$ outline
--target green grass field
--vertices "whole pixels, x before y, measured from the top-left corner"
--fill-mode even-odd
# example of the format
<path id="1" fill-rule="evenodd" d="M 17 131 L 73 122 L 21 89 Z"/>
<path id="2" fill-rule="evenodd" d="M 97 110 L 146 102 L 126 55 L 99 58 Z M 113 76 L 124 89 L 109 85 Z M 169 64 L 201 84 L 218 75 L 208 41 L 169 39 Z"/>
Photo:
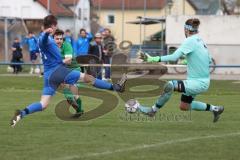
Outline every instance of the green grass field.
<path id="1" fill-rule="evenodd" d="M 54 111 L 54 106 L 64 97 L 58 93 L 53 99 L 48 109 L 43 112 L 32 115 L 25 118 L 14 128 L 9 127 L 9 121 L 15 109 L 24 107 L 32 102 L 38 101 L 41 93 L 42 79 L 37 77 L 0 77 L 0 160 L 7 160 L 76 160 L 80 159 L 89 160 L 124 160 L 180 160 L 240 160 L 240 100 L 239 96 L 240 90 L 240 83 L 236 81 L 212 81 L 211 86 L 208 92 L 197 97 L 197 100 L 215 104 L 220 104 L 225 106 L 225 111 L 218 123 L 212 124 L 212 114 L 209 112 L 191 112 L 191 119 L 184 119 L 178 120 L 165 118 L 161 119 L 158 115 L 156 119 L 143 119 L 130 118 L 124 112 L 124 102 L 120 101 L 118 108 L 107 114 L 99 118 L 84 122 L 74 121 L 76 122 L 64 121 L 57 118 Z M 181 112 L 178 108 L 180 94 L 176 93 L 159 114 L 171 115 L 174 114 L 189 116 L 190 112 Z M 92 98 L 83 97 L 83 105 L 92 107 L 97 106 L 100 101 Z M 150 105 L 154 102 L 155 97 L 147 99 L 141 99 L 141 102 Z"/>

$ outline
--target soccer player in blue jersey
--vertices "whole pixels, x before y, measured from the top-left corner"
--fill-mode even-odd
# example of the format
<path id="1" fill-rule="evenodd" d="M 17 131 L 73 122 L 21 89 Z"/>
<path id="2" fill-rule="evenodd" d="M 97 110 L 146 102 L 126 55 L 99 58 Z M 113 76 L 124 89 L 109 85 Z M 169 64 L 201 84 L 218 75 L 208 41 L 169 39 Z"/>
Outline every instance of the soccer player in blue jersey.
<path id="1" fill-rule="evenodd" d="M 23 43 L 28 45 L 29 53 L 30 53 L 29 57 L 30 55 L 30 61 L 33 63 L 31 64 L 36 64 L 36 61 L 39 54 L 39 50 L 37 42 L 37 39 L 33 33 L 33 32 L 30 31 L 28 34 L 28 36 L 24 39 Z M 30 73 L 31 74 L 33 74 L 34 70 L 34 66 L 31 66 Z M 38 65 L 37 67 L 39 68 Z"/>
<path id="2" fill-rule="evenodd" d="M 122 77 L 120 81 L 116 84 L 112 84 L 108 82 L 97 79 L 90 75 L 82 73 L 79 71 L 69 69 L 64 65 L 70 63 L 66 60 L 62 60 L 61 54 L 59 49 L 52 36 L 57 28 L 57 20 L 55 16 L 49 15 L 44 18 L 43 21 L 44 30 L 41 34 L 39 38 L 39 46 L 44 67 L 44 85 L 40 102 L 33 103 L 28 106 L 22 110 L 17 110 L 10 123 L 13 128 L 21 119 L 30 114 L 46 109 L 52 97 L 55 93 L 57 88 L 64 83 L 74 94 L 75 99 L 79 99 L 78 89 L 75 85 L 78 80 L 88 83 L 92 83 L 96 88 L 105 89 L 111 90 L 119 92 L 124 92 L 125 83 L 127 79 L 125 73 Z"/>
<path id="3" fill-rule="evenodd" d="M 211 62 L 211 58 L 208 50 L 206 45 L 203 41 L 198 34 L 198 29 L 201 22 L 197 19 L 188 19 L 185 23 L 184 27 L 186 39 L 181 45 L 173 54 L 165 56 L 160 56 L 152 57 L 147 54 L 142 54 L 141 57 L 144 60 L 148 62 L 162 62 L 175 61 L 181 57 L 181 56 L 185 55 L 187 59 L 187 79 L 182 81 L 183 80 L 176 80 L 168 81 L 164 87 L 162 95 L 158 99 L 155 104 L 151 107 L 145 107 L 140 105 L 139 109 L 141 112 L 150 116 L 154 116 L 157 111 L 164 106 L 171 96 L 174 91 L 182 93 L 180 107 L 181 110 L 185 111 L 189 110 L 204 111 L 209 111 L 213 112 L 214 117 L 212 121 L 216 123 L 224 109 L 222 106 L 217 106 L 197 101 L 193 101 L 197 95 L 207 91 L 209 87 L 210 83 L 210 79 L 209 66 Z"/>
<path id="4" fill-rule="evenodd" d="M 65 41 L 71 44 L 73 48 L 74 46 L 74 39 L 71 34 L 71 32 L 68 28 L 65 32 L 65 36 L 64 37 Z"/>

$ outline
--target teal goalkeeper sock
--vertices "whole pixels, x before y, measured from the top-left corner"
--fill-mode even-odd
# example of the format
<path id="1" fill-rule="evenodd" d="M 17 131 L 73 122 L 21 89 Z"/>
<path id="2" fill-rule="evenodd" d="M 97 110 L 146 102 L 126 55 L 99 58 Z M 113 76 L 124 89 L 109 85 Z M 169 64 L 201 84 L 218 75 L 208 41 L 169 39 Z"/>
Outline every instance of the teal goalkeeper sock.
<path id="1" fill-rule="evenodd" d="M 163 94 L 158 98 L 156 103 L 154 107 L 153 106 L 154 111 L 156 111 L 165 105 L 165 104 L 170 98 L 174 90 L 174 86 L 173 81 L 170 81 L 165 84 Z"/>
<path id="2" fill-rule="evenodd" d="M 155 106 L 159 109 L 164 106 L 164 105 L 170 98 L 172 94 L 172 92 L 167 92 L 169 93 L 165 93 L 159 97 L 157 101 Z"/>
<path id="3" fill-rule="evenodd" d="M 139 107 L 139 111 L 146 114 L 152 112 L 152 108 L 151 107 L 147 107 L 140 105 Z"/>
<path id="4" fill-rule="evenodd" d="M 191 104 L 191 109 L 197 111 L 209 111 L 211 107 L 211 105 L 201 102 L 197 101 L 193 101 Z"/>

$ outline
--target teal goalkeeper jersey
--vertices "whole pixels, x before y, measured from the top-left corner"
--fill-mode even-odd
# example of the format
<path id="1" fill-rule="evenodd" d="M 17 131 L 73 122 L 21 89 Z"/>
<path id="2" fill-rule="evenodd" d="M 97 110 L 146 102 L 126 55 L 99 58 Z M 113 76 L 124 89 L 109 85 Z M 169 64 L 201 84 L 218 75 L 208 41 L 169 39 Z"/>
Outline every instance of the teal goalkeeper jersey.
<path id="1" fill-rule="evenodd" d="M 178 49 L 171 55 L 163 56 L 161 57 L 161 61 L 165 62 L 168 61 L 175 61 L 183 55 L 186 55 L 187 61 L 187 79 L 210 79 L 209 66 L 211 61 L 211 57 L 205 43 L 203 41 L 198 35 L 192 35 L 184 40 L 184 41 Z"/>

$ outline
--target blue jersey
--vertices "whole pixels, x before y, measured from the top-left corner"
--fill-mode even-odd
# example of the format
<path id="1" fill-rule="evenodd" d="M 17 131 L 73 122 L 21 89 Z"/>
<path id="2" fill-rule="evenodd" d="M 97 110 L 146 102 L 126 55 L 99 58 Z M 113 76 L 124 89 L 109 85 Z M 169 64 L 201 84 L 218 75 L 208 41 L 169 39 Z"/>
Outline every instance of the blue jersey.
<path id="1" fill-rule="evenodd" d="M 24 39 L 24 43 L 28 45 L 29 52 L 36 51 L 40 50 L 38 49 L 37 38 L 34 36 L 30 37 L 32 38 L 26 38 Z"/>
<path id="2" fill-rule="evenodd" d="M 89 47 L 90 43 L 90 40 L 91 42 L 93 36 L 92 36 L 91 32 L 90 34 L 89 32 L 85 38 L 81 37 L 78 38 L 75 45 L 75 52 L 76 56 L 82 55 L 86 55 L 88 52 Z"/>
<path id="3" fill-rule="evenodd" d="M 70 43 L 72 46 L 73 48 L 74 40 L 71 36 L 65 36 L 65 41 Z"/>
<path id="4" fill-rule="evenodd" d="M 43 63 L 44 67 L 44 72 L 47 72 L 53 70 L 58 66 L 63 64 L 61 56 L 60 50 L 54 40 L 52 36 L 48 33 L 42 32 L 39 37 L 39 46 Z"/>

